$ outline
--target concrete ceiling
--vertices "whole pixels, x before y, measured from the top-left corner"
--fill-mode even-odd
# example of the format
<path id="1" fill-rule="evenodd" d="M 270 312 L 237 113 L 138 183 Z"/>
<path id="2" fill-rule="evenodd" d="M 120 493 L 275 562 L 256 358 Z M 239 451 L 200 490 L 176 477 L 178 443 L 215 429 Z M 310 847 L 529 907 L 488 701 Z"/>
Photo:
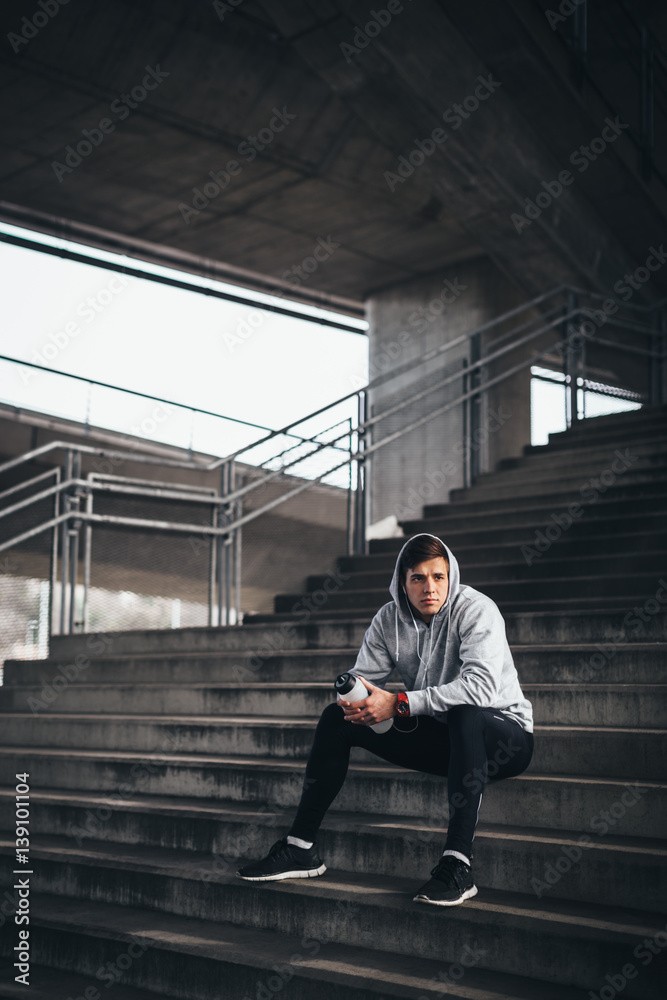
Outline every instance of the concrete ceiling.
<path id="1" fill-rule="evenodd" d="M 642 263 L 648 247 L 664 233 L 667 199 L 658 181 L 643 182 L 637 172 L 636 153 L 625 136 L 577 181 L 553 210 L 519 235 L 509 217 L 567 164 L 569 151 L 599 134 L 604 109 L 592 93 L 579 93 L 567 79 L 567 55 L 535 4 L 527 0 L 405 1 L 369 43 L 350 51 L 373 6 L 339 0 L 234 0 L 216 3 L 179 0 L 107 0 L 99 6 L 74 0 L 59 8 L 56 0 L 28 2 L 8 1 L 2 8 L 0 176 L 3 201 L 260 273 L 304 287 L 362 301 L 377 290 L 479 255 L 489 255 L 514 283 L 532 294 L 565 280 L 604 289 L 628 267 Z M 412 175 L 391 187 L 385 175 L 438 127 L 448 136 Z M 443 112 L 475 92 L 480 77 L 500 84 L 456 130 L 443 122 Z M 223 190 L 205 204 L 194 195 L 231 162 L 238 164 Z M 84 140 L 86 129 L 96 141 L 78 163 L 67 150 Z M 263 149 L 251 151 L 249 136 L 257 136 Z"/>

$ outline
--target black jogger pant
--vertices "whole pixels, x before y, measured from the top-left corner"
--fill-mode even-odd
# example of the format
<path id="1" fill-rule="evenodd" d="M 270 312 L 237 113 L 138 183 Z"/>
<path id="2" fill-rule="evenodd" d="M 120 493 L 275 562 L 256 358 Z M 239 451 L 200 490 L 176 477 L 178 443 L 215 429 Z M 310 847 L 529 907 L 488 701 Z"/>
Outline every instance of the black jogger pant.
<path id="1" fill-rule="evenodd" d="M 334 702 L 324 710 L 318 723 L 308 761 L 302 794 L 290 835 L 314 842 L 324 815 L 342 787 L 347 772 L 351 746 L 359 746 L 396 765 L 415 770 L 448 777 L 449 822 L 445 849 L 457 851 L 470 858 L 483 791 L 487 780 L 497 780 L 522 773 L 529 765 L 533 750 L 533 736 L 499 710 L 467 705 L 456 706 L 447 712 L 445 724 L 430 716 L 419 716 L 394 720 L 394 727 L 379 735 L 369 726 L 346 721 L 341 706 Z"/>

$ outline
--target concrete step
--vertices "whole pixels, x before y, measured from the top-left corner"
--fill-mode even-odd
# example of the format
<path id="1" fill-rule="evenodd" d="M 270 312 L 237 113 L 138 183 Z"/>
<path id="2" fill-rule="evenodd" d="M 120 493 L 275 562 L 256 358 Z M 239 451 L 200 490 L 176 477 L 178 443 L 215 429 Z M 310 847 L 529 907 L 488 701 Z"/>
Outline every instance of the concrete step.
<path id="1" fill-rule="evenodd" d="M 590 982 L 604 982 L 604 975 L 617 964 L 619 952 L 630 952 L 644 936 L 652 938 L 664 930 L 664 916 L 629 908 L 615 908 L 486 889 L 448 919 L 446 936 L 441 923 L 448 917 L 435 907 L 414 904 L 412 897 L 422 881 L 391 874 L 375 875 L 330 869 L 320 879 L 290 880 L 258 885 L 215 871 L 212 859 L 179 851 L 123 845 L 89 845 L 75 854 L 66 838 L 46 837 L 30 850 L 36 865 L 30 883 L 36 893 L 132 907 L 201 920 L 227 921 L 242 927 L 266 930 L 280 927 L 282 933 L 301 934 L 307 929 L 312 938 L 415 958 L 456 960 L 467 945 L 481 950 L 479 965 L 489 971 L 510 974 L 520 965 L 526 976 L 586 988 Z M 643 972 L 639 996 L 660 998 L 664 957 L 653 961 Z M 10 879 L 14 846 L 9 838 L 0 842 L 0 866 Z M 532 946 L 524 947 L 528 935 Z"/>
<path id="2" fill-rule="evenodd" d="M 602 605 L 631 608 L 636 602 L 651 601 L 667 605 L 667 589 L 661 581 L 665 576 L 657 576 L 655 572 L 596 575 L 589 573 L 579 576 L 543 577 L 536 574 L 533 579 L 519 580 L 468 579 L 463 581 L 493 599 L 500 607 L 501 612 L 513 604 L 526 609 L 537 606 L 539 602 L 552 602 L 561 608 L 571 604 L 598 608 Z M 387 584 L 374 588 L 351 590 L 343 590 L 331 595 L 327 607 L 327 613 L 345 609 L 349 614 L 359 608 L 379 608 L 391 599 Z M 306 599 L 308 595 L 290 594 L 278 594 L 274 600 L 276 613 L 287 613 L 299 599 Z"/>
<path id="3" fill-rule="evenodd" d="M 529 565 L 515 548 L 515 562 L 491 563 L 459 560 L 462 582 L 477 587 L 476 580 L 499 581 L 528 579 L 533 580 L 541 576 L 573 578 L 579 575 L 591 576 L 595 575 L 653 573 L 658 579 L 662 573 L 667 574 L 667 550 L 657 549 L 654 544 L 652 552 L 609 553 L 609 548 L 595 556 L 570 556 L 561 559 L 559 549 L 552 547 L 543 559 L 537 559 Z M 340 590 L 347 591 L 388 588 L 394 568 L 379 570 L 371 563 L 367 568 L 350 573 Z M 323 575 L 310 575 L 306 582 L 308 593 L 321 588 L 325 579 Z"/>
<path id="4" fill-rule="evenodd" d="M 485 503 L 477 510 L 467 503 L 445 504 L 436 517 L 405 520 L 401 522 L 404 533 L 409 536 L 418 532 L 429 531 L 434 534 L 451 530 L 469 530 L 468 521 L 473 526 L 481 526 L 484 531 L 505 527 L 515 527 L 526 522 L 531 525 L 549 524 L 553 521 L 552 514 L 563 516 L 567 511 L 570 521 L 569 531 L 576 525 L 587 529 L 591 521 L 607 523 L 613 520 L 621 520 L 626 531 L 642 529 L 643 516 L 664 512 L 667 506 L 667 492 L 662 491 L 646 497 L 627 496 L 617 499 L 610 494 L 588 503 L 577 496 L 568 495 L 555 498 L 530 498 L 530 502 L 525 505 L 519 503 L 514 507 L 511 500 Z M 574 513 L 568 511 L 569 504 L 575 504 Z"/>
<path id="5" fill-rule="evenodd" d="M 43 971 L 46 963 L 57 968 L 44 1000 L 67 997 L 78 998 L 80 994 L 60 988 L 73 977 L 66 969 L 81 969 L 97 992 L 80 995 L 100 1000 L 99 979 L 92 979 L 101 968 L 107 976 L 103 987 L 112 986 L 114 1000 L 144 1000 L 132 991 L 136 984 L 149 983 L 154 991 L 149 994 L 195 1000 L 222 1000 L 221 983 L 225 983 L 225 996 L 248 1000 L 267 1000 L 283 990 L 290 1000 L 412 1000 L 418 994 L 431 1000 L 441 999 L 444 989 L 453 1000 L 551 1000 L 581 1000 L 581 992 L 576 988 L 481 968 L 483 956 L 464 942 L 458 956 L 446 938 L 433 953 L 439 957 L 414 959 L 400 953 L 339 944 L 331 936 L 314 937 L 303 922 L 296 934 L 246 927 L 216 920 L 193 920 L 176 915 L 129 906 L 42 895 L 34 896 L 35 958 L 40 964 L 36 986 L 41 989 L 51 970 Z M 5 996 L 12 1000 L 18 995 L 11 983 Z M 129 957 L 122 962 L 126 969 L 120 972 L 118 956 Z"/>
<path id="6" fill-rule="evenodd" d="M 445 540 L 456 556 L 461 549 L 472 547 L 484 547 L 492 551 L 499 547 L 507 546 L 513 543 L 519 547 L 533 541 L 538 531 L 543 534 L 546 525 L 544 519 L 525 516 L 522 525 L 510 525 L 502 524 L 495 527 L 485 527 L 483 519 L 469 528 L 443 525 L 441 521 L 405 522 L 410 525 L 423 524 L 418 530 L 439 534 Z M 603 517 L 594 519 L 581 517 L 570 527 L 556 534 L 553 544 L 576 539 L 587 545 L 603 537 L 607 539 L 618 536 L 653 537 L 664 533 L 664 516 L 658 513 L 647 514 L 633 522 L 629 517 Z M 371 555 L 390 553 L 396 555 L 412 532 L 404 531 L 403 538 L 377 539 L 369 542 L 369 551 Z M 551 512 L 561 516 L 563 511 L 557 510 Z M 549 518 L 549 525 L 553 524 L 553 518 Z"/>
<path id="7" fill-rule="evenodd" d="M 59 750 L 18 746 L 0 748 L 0 784 L 11 785 L 19 768 L 40 774 L 40 789 L 62 788 L 117 793 L 130 798 L 135 794 L 180 796 L 234 802 L 270 803 L 287 809 L 297 806 L 302 791 L 305 761 L 184 753 L 177 747 L 180 731 L 165 729 L 165 741 L 153 751 Z M 486 786 L 484 796 L 485 822 L 519 827 L 529 815 L 531 826 L 546 829 L 589 831 L 592 817 L 601 816 L 613 808 L 619 816 L 613 832 L 618 835 L 666 839 L 667 784 L 658 781 L 532 773 L 532 764 L 527 773 Z M 351 765 L 344 785 L 331 810 L 394 814 L 398 816 L 429 816 L 433 822 L 445 822 L 447 809 L 443 778 L 411 771 L 384 763 Z"/>
<path id="8" fill-rule="evenodd" d="M 658 429 L 626 431 L 625 430 L 595 434 L 563 435 L 563 439 L 558 440 L 556 436 L 545 445 L 525 445 L 519 460 L 523 462 L 546 460 L 552 458 L 558 462 L 563 455 L 588 454 L 592 456 L 613 455 L 615 451 L 628 448 L 642 456 L 649 454 L 663 454 L 667 447 L 667 427 Z"/>
<path id="9" fill-rule="evenodd" d="M 478 525 L 474 520 L 474 515 L 467 519 L 467 526 L 444 523 L 442 519 L 433 519 L 406 523 L 406 539 L 412 534 L 427 532 L 442 538 L 456 555 L 459 549 L 474 544 L 493 549 L 496 545 L 514 543 L 520 551 L 522 546 L 533 545 L 538 541 L 544 546 L 545 532 L 550 545 L 545 546 L 547 550 L 562 540 L 573 539 L 589 542 L 599 538 L 612 538 L 617 534 L 642 534 L 651 536 L 654 528 L 661 532 L 664 526 L 664 516 L 656 513 L 635 517 L 631 515 L 615 517 L 589 517 L 585 513 L 568 525 L 565 509 L 552 509 L 548 518 L 526 516 L 520 524 L 500 523 L 494 527 L 486 526 L 485 518 L 480 518 Z M 374 546 L 372 551 L 382 551 Z M 595 511 L 595 506 L 588 511 Z"/>
<path id="10" fill-rule="evenodd" d="M 560 558 L 593 558 L 609 554 L 612 543 L 616 553 L 620 556 L 649 553 L 656 549 L 662 551 L 667 551 L 667 530 L 654 533 L 648 531 L 624 534 L 595 534 L 590 537 L 570 537 L 567 531 L 554 545 L 551 551 Z M 385 572 L 391 577 L 400 548 L 407 541 L 407 537 L 381 541 L 395 543 L 391 549 L 375 551 L 380 539 L 370 542 L 370 555 L 345 556 L 339 559 L 340 574 L 371 571 Z M 520 554 L 520 545 L 511 541 L 493 544 L 456 546 L 455 554 L 461 566 L 472 564 L 501 565 L 515 562 Z"/>
<path id="11" fill-rule="evenodd" d="M 487 491 L 496 483 L 500 488 L 513 484 L 520 488 L 533 484 L 538 485 L 544 482 L 578 480 L 577 488 L 605 473 L 605 479 L 611 479 L 614 461 L 619 457 L 614 451 L 580 449 L 572 452 L 563 451 L 537 456 L 508 458 L 500 461 L 494 471 L 479 474 L 468 489 Z M 633 482 L 633 474 L 652 473 L 659 477 L 663 475 L 667 456 L 667 445 L 660 452 L 632 447 L 627 455 L 625 449 L 619 449 L 620 453 L 626 456 L 627 461 L 632 461 L 626 472 L 617 476 L 619 484 L 627 475 Z"/>
<path id="12" fill-rule="evenodd" d="M 667 845 L 664 841 L 614 836 L 613 827 L 598 816 L 598 822 L 584 833 L 479 823 L 475 838 L 475 879 L 477 886 L 543 897 L 590 902 L 662 912 L 667 896 Z M 213 855 L 216 873 L 234 873 L 240 861 L 264 857 L 275 840 L 289 831 L 292 812 L 265 805 L 217 803 L 187 798 L 136 795 L 131 799 L 58 789 L 31 795 L 33 808 L 32 835 L 38 844 L 44 835 L 68 838 L 68 843 L 79 848 L 101 843 L 166 848 Z M 317 836 L 320 854 L 327 866 L 378 875 L 394 872 L 418 880 L 431 870 L 446 840 L 446 824 L 433 824 L 421 817 L 329 812 Z M 0 788 L 0 829 L 10 830 L 13 821 L 14 788 Z"/>
<path id="13" fill-rule="evenodd" d="M 619 451 L 624 455 L 628 449 L 631 456 L 638 456 L 639 461 L 661 465 L 667 452 L 667 434 L 657 437 L 649 436 L 644 439 L 636 436 L 633 440 L 582 442 L 571 449 L 562 447 L 557 448 L 546 445 L 532 447 L 528 446 L 521 455 L 508 457 L 500 460 L 494 471 L 501 472 L 516 469 L 522 469 L 528 474 L 533 471 L 538 475 L 548 468 L 561 469 L 567 472 L 574 464 L 578 465 L 589 464 L 591 475 L 597 469 L 599 473 L 611 466 Z M 486 475 L 493 475 L 492 471 Z"/>
<path id="14" fill-rule="evenodd" d="M 636 503 L 644 510 L 643 506 L 658 497 L 662 503 L 667 495 L 667 477 L 657 480 L 652 477 L 643 483 L 628 482 L 619 476 L 613 484 L 595 486 L 596 478 L 590 475 L 583 480 L 579 479 L 571 488 L 566 482 L 559 483 L 558 487 L 539 490 L 511 488 L 503 490 L 490 489 L 483 492 L 472 491 L 465 497 L 451 497 L 448 503 L 429 505 L 423 510 L 423 518 L 428 519 L 440 517 L 457 517 L 463 514 L 498 513 L 515 510 L 536 510 L 545 506 L 551 511 L 566 507 L 572 503 L 578 504 L 584 511 L 604 501 L 618 503 L 629 501 Z M 645 509 L 656 509 L 649 506 Z"/>
<path id="15" fill-rule="evenodd" d="M 633 420 L 627 419 L 629 414 L 617 414 L 619 418 L 627 418 L 602 423 L 599 418 L 590 418 L 576 421 L 573 425 L 565 430 L 551 433 L 547 445 L 533 446 L 538 447 L 574 446 L 577 441 L 586 442 L 608 439 L 612 437 L 621 440 L 639 435 L 650 440 L 660 437 L 667 429 L 667 419 L 663 406 L 649 416 L 648 412 L 642 413 L 638 419 Z M 639 411 L 629 411 L 634 413 Z"/>
<path id="16" fill-rule="evenodd" d="M 506 625 L 506 633 L 510 643 L 536 643 L 611 642 L 623 645 L 630 639 L 649 641 L 665 641 L 667 637 L 667 621 L 664 616 L 654 611 L 654 603 L 647 604 L 634 598 L 618 599 L 605 598 L 605 608 L 596 607 L 594 601 L 575 599 L 567 603 L 560 600 L 558 608 L 553 601 L 545 607 L 526 608 L 525 602 L 514 608 L 505 603 L 501 609 Z M 291 613 L 252 615 L 252 620 L 264 624 L 271 624 L 275 627 L 293 620 Z M 327 618 L 321 622 L 331 629 L 339 621 L 349 621 L 351 612 L 347 608 L 335 612 L 327 610 Z M 359 606 L 354 612 L 365 630 L 378 609 L 376 605 L 365 608 Z M 320 623 L 313 615 L 313 627 Z M 655 595 L 646 601 L 656 602 Z"/>
<path id="17" fill-rule="evenodd" d="M 449 496 L 449 504 L 467 503 L 497 500 L 501 501 L 516 500 L 526 501 L 530 498 L 554 497 L 565 495 L 571 500 L 586 502 L 593 494 L 620 497 L 628 494 L 642 496 L 655 492 L 664 492 L 667 484 L 667 461 L 660 471 L 650 468 L 640 472 L 630 470 L 612 482 L 609 476 L 604 482 L 590 472 L 590 466 L 578 474 L 572 470 L 554 471 L 553 478 L 545 479 L 533 477 L 486 484 L 476 482 L 474 486 L 464 489 L 451 489 Z M 426 517 L 432 516 L 442 504 L 424 505 L 422 514 Z"/>
<path id="18" fill-rule="evenodd" d="M 610 489 L 621 484 L 639 486 L 645 483 L 664 481 L 667 474 L 667 452 L 663 455 L 654 455 L 653 460 L 627 455 L 627 461 L 632 463 L 621 472 L 618 462 L 615 482 L 611 483 L 611 473 L 601 468 L 596 475 L 589 458 L 582 462 L 575 461 L 576 456 L 572 456 L 572 461 L 560 467 L 554 467 L 550 464 L 540 471 L 525 470 L 521 467 L 479 475 L 472 486 L 455 488 L 450 491 L 450 500 L 474 499 L 477 494 L 484 496 L 490 494 L 496 489 L 504 494 L 507 490 L 514 490 L 519 494 L 555 492 L 566 490 L 575 491 L 588 484 L 595 488 L 594 483 L 600 480 L 602 473 L 606 482 L 600 482 L 600 487 L 606 486 Z"/>
<path id="19" fill-rule="evenodd" d="M 136 656 L 128 654 L 96 659 L 80 671 L 69 658 L 28 661 L 5 661 L 4 686 L 50 684 L 60 673 L 67 678 L 65 668 L 69 667 L 69 684 L 84 682 L 97 685 L 112 683 L 128 684 L 133 682 L 187 685 L 251 680 L 279 682 L 287 682 L 308 680 L 333 682 L 337 675 L 352 668 L 357 660 L 357 649 L 296 650 L 264 657 L 250 651 L 199 654 L 173 653 Z"/>
<path id="20" fill-rule="evenodd" d="M 565 431 L 558 432 L 557 436 L 568 434 L 585 433 L 599 429 L 616 427 L 620 428 L 645 427 L 650 428 L 656 426 L 660 427 L 667 418 L 667 406 L 652 406 L 644 405 L 637 409 L 620 413 L 614 413 L 588 417 L 584 420 L 577 421 L 572 427 Z"/>
<path id="21" fill-rule="evenodd" d="M 264 681 L 279 683 L 307 681 L 331 683 L 337 675 L 355 667 L 357 650 L 296 650 L 263 658 L 249 651 L 187 655 L 182 653 L 135 656 L 127 654 L 93 660 L 82 670 L 69 658 L 26 661 L 5 661 L 4 687 L 45 686 L 63 687 L 65 682 L 56 679 L 62 676 L 70 684 L 128 684 L 140 679 L 142 683 L 187 684 L 210 684 L 228 682 Z M 646 684 L 667 682 L 667 644 L 656 642 L 633 642 L 627 636 L 613 643 L 591 643 L 512 645 L 511 650 L 522 683 L 631 683 Z M 399 682 L 401 677 L 395 670 L 387 680 Z"/>
<path id="22" fill-rule="evenodd" d="M 205 627 L 169 629 L 114 631 L 103 633 L 52 635 L 50 641 L 50 654 L 55 657 L 71 659 L 79 656 L 83 662 L 120 654 L 138 655 L 181 652 L 187 654 L 250 651 L 259 656 L 272 656 L 283 651 L 300 649 L 359 648 L 367 626 L 364 622 L 350 617 L 342 622 L 327 623 L 321 621 L 314 623 L 302 621 L 305 613 L 291 615 L 289 623 L 275 621 L 269 615 L 269 622 L 250 620 L 241 626 Z"/>
<path id="23" fill-rule="evenodd" d="M 102 758 L 105 752 L 148 753 L 155 748 L 176 755 L 204 755 L 225 762 L 229 757 L 264 758 L 304 761 L 309 753 L 318 717 L 292 718 L 277 716 L 162 717 L 158 716 L 108 717 L 102 721 L 91 715 L 46 715 L 32 726 L 19 716 L 7 717 L 6 738 L 8 746 L 20 744 L 20 734 L 26 732 L 22 745 L 41 756 L 49 747 L 76 756 L 91 748 Z M 530 769 L 536 773 L 660 780 L 666 772 L 667 746 L 664 729 L 655 729 L 565 724 L 559 720 L 555 723 L 536 725 L 535 751 Z M 378 763 L 381 758 L 353 747 L 351 759 L 364 763 Z M 201 762 L 201 757 L 195 756 L 193 763 Z"/>
<path id="24" fill-rule="evenodd" d="M 144 719 L 166 716 L 173 719 L 234 717 L 278 716 L 289 720 L 300 717 L 317 718 L 327 705 L 335 701 L 332 682 L 294 682 L 289 684 L 250 681 L 239 683 L 174 685 L 168 684 L 71 684 L 52 694 L 40 686 L 0 687 L 0 718 L 5 738 L 15 744 L 17 727 L 22 727 L 25 743 L 46 738 L 56 739 L 57 725 L 52 726 L 49 737 L 43 733 L 41 723 L 45 715 L 57 719 L 65 716 L 75 724 L 78 713 L 98 720 L 101 728 L 107 721 L 115 736 L 126 718 L 129 725 L 139 716 Z M 667 685 L 612 684 L 600 682 L 596 684 L 561 684 L 523 685 L 523 693 L 532 703 L 536 723 L 568 724 L 589 726 L 667 728 Z M 404 690 L 404 685 L 387 684 L 387 691 Z M 59 738 L 57 746 L 67 746 Z"/>
<path id="25" fill-rule="evenodd" d="M 261 661 L 293 648 L 310 649 L 347 648 L 358 651 L 369 623 L 379 606 L 372 607 L 355 609 L 353 618 L 347 609 L 343 619 L 332 617 L 317 620 L 313 612 L 309 625 L 300 625 L 292 613 L 254 615 L 241 627 L 151 630 L 144 633 L 128 632 L 112 632 L 103 634 L 52 636 L 50 643 L 51 655 L 59 660 L 72 660 L 80 664 L 91 663 L 103 656 L 132 654 L 139 655 L 166 653 L 198 653 L 252 651 Z M 638 619 L 635 611 L 632 623 L 623 624 L 633 603 L 624 608 L 614 609 L 590 608 L 583 610 L 580 605 L 567 610 L 510 611 L 504 614 L 509 643 L 627 642 L 628 638 L 661 641 L 667 640 L 667 624 L 661 615 L 643 612 L 644 620 Z"/>
<path id="26" fill-rule="evenodd" d="M 495 599 L 505 620 L 512 614 L 538 614 L 552 612 L 560 616 L 568 616 L 577 611 L 584 610 L 591 614 L 601 610 L 602 603 L 608 612 L 620 614 L 631 605 L 639 606 L 654 600 L 654 595 L 628 594 L 602 598 L 595 594 L 590 594 L 585 597 L 538 598 L 510 600 L 503 597 Z M 338 621 L 349 620 L 350 614 L 364 615 L 367 627 L 377 611 L 377 605 L 369 605 L 364 609 L 361 605 L 352 612 L 346 606 L 329 609 L 320 615 L 313 614 L 313 623 L 321 622 L 329 624 Z M 271 613 L 252 615 L 253 620 L 280 622 L 289 622 L 290 612 Z M 372 592 L 360 592 L 367 596 Z M 631 616 L 629 611 L 626 617 Z"/>
<path id="27" fill-rule="evenodd" d="M 540 449 L 571 451 L 581 448 L 589 448 L 595 446 L 611 448 L 627 446 L 636 442 L 639 446 L 658 447 L 664 439 L 667 432 L 667 421 L 663 422 L 633 427 L 628 426 L 608 427 L 583 427 L 578 431 L 568 431 L 550 434 L 548 443 L 544 445 L 527 445 L 524 449 L 524 455 L 535 454 Z"/>
<path id="28" fill-rule="evenodd" d="M 18 1000 L 22 997 L 29 996 L 30 1000 L 53 1000 L 57 997 L 61 1000 L 88 1000 L 94 998 L 101 1000 L 100 986 L 108 984 L 114 985 L 113 978 L 105 981 L 91 975 L 86 976 L 76 972 L 66 972 L 31 963 L 28 992 L 23 984 L 15 982 L 16 971 L 8 958 L 0 966 L 0 1000 Z M 155 993 L 151 991 L 116 985 L 113 996 L 115 1000 L 155 1000 Z"/>

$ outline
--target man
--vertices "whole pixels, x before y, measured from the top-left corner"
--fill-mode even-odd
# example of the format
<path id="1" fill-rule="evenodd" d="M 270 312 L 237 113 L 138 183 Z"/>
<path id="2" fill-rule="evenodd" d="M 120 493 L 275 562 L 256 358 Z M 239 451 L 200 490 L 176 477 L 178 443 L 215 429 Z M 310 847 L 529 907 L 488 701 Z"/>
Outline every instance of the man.
<path id="1" fill-rule="evenodd" d="M 345 701 L 328 705 L 320 718 L 307 765 L 303 793 L 288 836 L 275 843 L 265 859 L 242 867 L 237 874 L 244 879 L 259 881 L 321 875 L 327 868 L 318 856 L 315 841 L 323 817 L 344 783 L 351 746 L 360 746 L 396 765 L 448 777 L 449 824 L 443 854 L 431 873 L 431 878 L 417 893 L 413 900 L 441 906 L 456 905 L 478 893 L 471 872 L 473 842 L 485 781 L 519 775 L 529 766 L 533 750 L 532 704 L 523 696 L 506 637 L 503 618 L 493 600 L 460 582 L 458 562 L 446 545 L 433 534 L 418 534 L 401 548 L 389 590 L 393 599 L 379 610 L 367 631 L 353 671 L 370 691 L 368 697 L 353 704 Z M 396 666 L 407 691 L 398 693 L 386 691 L 382 686 Z M 370 725 L 393 717 L 393 727 L 379 735 Z"/>

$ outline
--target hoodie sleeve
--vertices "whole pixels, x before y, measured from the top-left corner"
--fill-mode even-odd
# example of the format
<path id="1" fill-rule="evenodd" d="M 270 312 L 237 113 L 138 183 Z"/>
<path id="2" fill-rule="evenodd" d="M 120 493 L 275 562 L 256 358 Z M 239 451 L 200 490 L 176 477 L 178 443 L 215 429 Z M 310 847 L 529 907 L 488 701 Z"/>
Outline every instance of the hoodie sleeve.
<path id="1" fill-rule="evenodd" d="M 393 670 L 395 665 L 384 638 L 384 634 L 379 612 L 373 619 L 365 634 L 354 668 L 349 672 L 356 676 L 360 675 L 367 679 L 377 686 L 384 688 L 387 679 Z"/>
<path id="2" fill-rule="evenodd" d="M 449 683 L 430 686 L 408 693 L 411 714 L 421 714 L 432 715 L 436 712 L 445 712 L 456 705 L 471 704 L 484 708 L 496 706 L 505 657 L 506 638 L 504 621 L 496 605 L 491 600 L 484 600 L 482 604 L 470 602 L 460 621 L 459 628 L 460 645 L 459 652 L 461 663 L 459 675 Z"/>

